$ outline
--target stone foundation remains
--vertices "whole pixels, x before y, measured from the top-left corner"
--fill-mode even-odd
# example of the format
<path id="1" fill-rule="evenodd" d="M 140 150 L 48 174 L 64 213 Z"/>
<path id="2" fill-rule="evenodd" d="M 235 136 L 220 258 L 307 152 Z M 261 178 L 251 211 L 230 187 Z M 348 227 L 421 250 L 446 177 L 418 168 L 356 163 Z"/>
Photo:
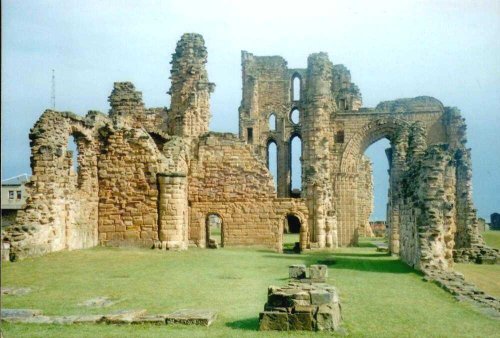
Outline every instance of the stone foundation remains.
<path id="1" fill-rule="evenodd" d="M 264 307 L 264 311 L 259 314 L 260 326 L 260 330 L 275 330 L 284 331 L 295 330 L 318 331 L 337 331 L 340 327 L 342 317 L 339 297 L 336 288 L 324 283 L 327 276 L 327 267 L 324 265 L 311 265 L 309 269 L 309 277 L 306 276 L 306 267 L 303 265 L 295 265 L 290 267 L 289 273 L 291 280 L 287 286 L 282 287 L 270 286 L 268 289 L 268 295 L 267 302 Z"/>

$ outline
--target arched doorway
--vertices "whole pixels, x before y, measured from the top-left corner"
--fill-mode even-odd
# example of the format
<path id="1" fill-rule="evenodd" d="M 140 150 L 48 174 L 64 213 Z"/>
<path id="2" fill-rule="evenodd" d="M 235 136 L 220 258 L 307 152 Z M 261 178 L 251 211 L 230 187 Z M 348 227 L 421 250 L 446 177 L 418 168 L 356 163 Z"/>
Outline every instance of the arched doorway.
<path id="1" fill-rule="evenodd" d="M 224 246 L 223 223 L 222 217 L 216 213 L 209 213 L 206 218 L 206 247 L 216 249 Z"/>
<path id="2" fill-rule="evenodd" d="M 300 219 L 297 215 L 293 214 L 287 214 L 285 220 L 283 230 L 283 241 L 282 239 L 283 247 L 283 253 L 300 253 L 301 249 L 300 248 L 300 236 L 302 228 L 302 223 Z"/>

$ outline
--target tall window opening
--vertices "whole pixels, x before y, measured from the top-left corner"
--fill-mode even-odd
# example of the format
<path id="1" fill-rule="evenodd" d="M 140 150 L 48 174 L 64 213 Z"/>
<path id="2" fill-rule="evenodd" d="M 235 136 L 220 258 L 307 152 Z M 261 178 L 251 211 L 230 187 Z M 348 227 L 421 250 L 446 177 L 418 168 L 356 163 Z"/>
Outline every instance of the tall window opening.
<path id="1" fill-rule="evenodd" d="M 297 75 L 296 74 L 293 78 L 292 83 L 292 100 L 294 101 L 298 101 L 300 100 L 301 84 L 300 77 Z"/>
<path id="2" fill-rule="evenodd" d="M 301 223 L 300 219 L 296 216 L 292 214 L 288 214 L 285 219 L 283 231 L 283 252 L 288 253 L 300 253 L 300 235 Z"/>
<path id="3" fill-rule="evenodd" d="M 341 110 L 348 110 L 348 107 L 346 99 L 340 99 L 339 104 L 340 111 Z"/>
<path id="4" fill-rule="evenodd" d="M 71 170 L 76 173 L 78 173 L 78 147 L 74 136 L 70 135 L 68 138 L 68 142 L 67 149 L 71 154 Z"/>
<path id="5" fill-rule="evenodd" d="M 253 128 L 247 128 L 247 143 L 252 144 L 253 142 Z"/>
<path id="6" fill-rule="evenodd" d="M 335 135 L 335 143 L 344 143 L 344 139 L 345 135 L 343 130 L 339 130 Z"/>
<path id="7" fill-rule="evenodd" d="M 278 152 L 277 145 L 274 141 L 270 141 L 268 144 L 267 153 L 267 160 L 268 168 L 273 178 L 275 188 L 277 188 L 278 172 L 278 165 L 277 167 L 278 159 Z"/>
<path id="8" fill-rule="evenodd" d="M 290 119 L 293 124 L 298 124 L 300 121 L 300 113 L 298 109 L 296 108 L 295 108 L 291 111 L 290 115 Z"/>
<path id="9" fill-rule="evenodd" d="M 269 130 L 271 131 L 275 131 L 277 128 L 277 123 L 276 116 L 273 114 L 272 113 L 269 117 Z"/>
<path id="10" fill-rule="evenodd" d="M 366 214 L 364 217 L 367 223 L 365 226 L 371 229 L 366 228 L 365 234 L 361 233 L 360 235 L 381 237 L 385 236 L 389 187 L 389 164 L 388 155 L 386 150 L 392 148 L 388 139 L 384 138 L 376 142 L 367 148 L 364 154 L 364 158 L 370 162 L 370 168 L 365 168 L 366 177 L 372 182 L 368 182 L 365 178 L 365 187 L 359 187 L 358 196 L 360 195 L 360 191 L 365 191 L 370 195 L 364 197 L 364 202 L 367 206 Z M 362 160 L 359 176 L 362 180 L 363 176 L 363 170 Z M 362 229 L 363 224 L 360 224 L 360 228 Z M 371 170 L 371 174 L 368 172 L 366 170 Z"/>
<path id="11" fill-rule="evenodd" d="M 292 137 L 290 144 L 290 150 L 291 154 L 290 158 L 291 165 L 290 169 L 291 173 L 291 193 L 292 197 L 300 197 L 301 192 L 302 188 L 302 165 L 301 161 L 302 151 L 302 142 L 301 138 L 297 135 Z"/>
<path id="12" fill-rule="evenodd" d="M 223 225 L 222 218 L 217 214 L 209 214 L 206 219 L 207 243 L 207 247 L 215 249 L 224 246 L 223 239 Z"/>

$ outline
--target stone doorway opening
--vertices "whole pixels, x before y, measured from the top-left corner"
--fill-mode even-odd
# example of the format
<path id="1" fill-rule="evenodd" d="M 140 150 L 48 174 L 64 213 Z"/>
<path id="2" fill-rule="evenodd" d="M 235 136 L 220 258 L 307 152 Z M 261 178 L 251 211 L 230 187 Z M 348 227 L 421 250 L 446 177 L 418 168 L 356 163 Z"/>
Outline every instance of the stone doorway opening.
<path id="1" fill-rule="evenodd" d="M 207 214 L 206 221 L 206 237 L 207 241 L 206 246 L 208 248 L 216 249 L 224 246 L 223 227 L 223 221 L 220 215 L 215 213 Z"/>
<path id="2" fill-rule="evenodd" d="M 283 253 L 301 253 L 300 244 L 300 236 L 302 224 L 300 218 L 293 214 L 287 214 L 284 224 L 283 231 L 283 238 L 282 242 L 283 244 Z"/>

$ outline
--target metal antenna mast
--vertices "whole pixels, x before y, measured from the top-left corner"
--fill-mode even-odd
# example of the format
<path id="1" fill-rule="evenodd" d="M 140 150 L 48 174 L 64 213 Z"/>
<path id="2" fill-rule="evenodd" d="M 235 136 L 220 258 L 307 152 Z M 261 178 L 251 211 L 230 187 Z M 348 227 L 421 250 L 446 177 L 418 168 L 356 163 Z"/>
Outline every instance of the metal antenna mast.
<path id="1" fill-rule="evenodd" d="M 52 79 L 51 96 L 51 101 L 52 109 L 56 110 L 55 109 L 56 105 L 55 86 L 55 71 L 56 70 L 52 69 Z"/>

